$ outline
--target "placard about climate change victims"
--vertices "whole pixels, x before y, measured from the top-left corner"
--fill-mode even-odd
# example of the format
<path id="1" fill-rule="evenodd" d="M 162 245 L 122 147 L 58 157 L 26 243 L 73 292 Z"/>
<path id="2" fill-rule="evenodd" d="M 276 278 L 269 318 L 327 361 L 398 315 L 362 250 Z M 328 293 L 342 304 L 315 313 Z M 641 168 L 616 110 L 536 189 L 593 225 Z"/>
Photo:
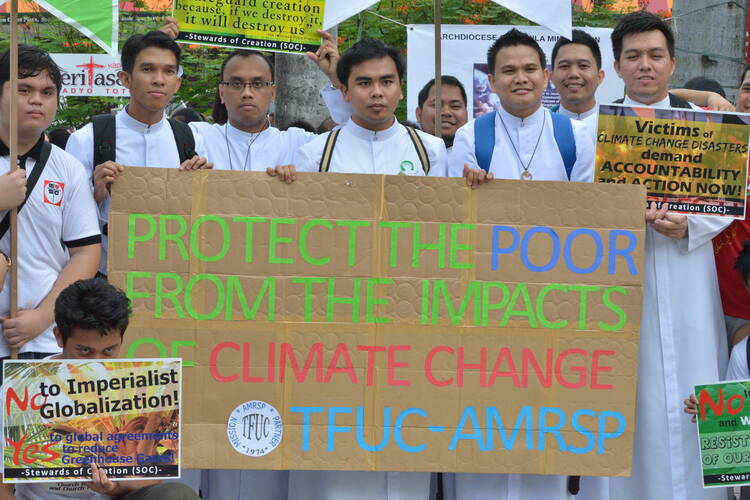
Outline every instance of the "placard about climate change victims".
<path id="1" fill-rule="evenodd" d="M 75 360 L 5 361 L 3 392 L 4 482 L 67 481 L 87 480 L 91 478 L 91 465 L 95 463 L 112 479 L 174 478 L 180 475 L 181 414 L 180 410 L 181 364 L 179 359 L 147 359 L 114 360 Z"/>
<path id="2" fill-rule="evenodd" d="M 750 406 L 746 403 L 750 395 L 750 381 L 733 381 L 695 387 L 695 394 L 698 401 L 698 412 L 697 416 L 699 443 L 703 473 L 703 483 L 705 487 L 723 487 L 737 485 L 750 484 Z"/>
<path id="3" fill-rule="evenodd" d="M 678 213 L 722 216 L 741 219 L 745 216 L 748 158 L 748 141 L 750 137 L 750 115 L 713 112 L 697 110 L 600 105 L 595 168 L 595 182 L 604 183 L 641 184 L 647 187 L 649 201 L 669 203 L 669 211 Z"/>
<path id="4" fill-rule="evenodd" d="M 302 173 L 290 186 L 264 173 L 128 168 L 113 188 L 110 222 L 109 278 L 131 297 L 134 312 L 127 336 L 127 356 L 180 356 L 186 363 L 185 467 L 198 468 L 310 469 L 505 472 L 548 474 L 628 475 L 631 465 L 644 240 L 644 187 L 560 182 L 495 181 L 472 191 L 459 179 L 408 176 Z M 607 203 L 617 215 L 601 211 Z"/>
<path id="5" fill-rule="evenodd" d="M 320 44 L 320 37 L 315 32 L 322 29 L 325 7 L 325 0 L 174 0 L 173 13 L 180 26 L 180 32 L 177 40 L 188 43 L 239 48 L 250 48 L 268 51 L 299 53 L 310 51 L 316 51 Z"/>

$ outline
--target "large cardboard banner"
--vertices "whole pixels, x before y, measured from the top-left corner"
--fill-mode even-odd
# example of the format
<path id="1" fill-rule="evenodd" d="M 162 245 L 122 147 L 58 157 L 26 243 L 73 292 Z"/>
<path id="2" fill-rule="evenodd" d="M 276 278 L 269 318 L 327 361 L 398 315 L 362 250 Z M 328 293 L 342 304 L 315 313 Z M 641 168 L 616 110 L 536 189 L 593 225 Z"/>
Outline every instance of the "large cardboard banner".
<path id="1" fill-rule="evenodd" d="M 123 86 L 118 74 L 121 70 L 121 63 L 119 59 L 105 54 L 71 54 L 55 53 L 51 55 L 56 64 L 60 67 L 62 75 L 62 88 L 59 95 L 67 97 L 90 96 L 129 97 L 129 90 Z"/>
<path id="2" fill-rule="evenodd" d="M 449 471 L 608 475 L 630 474 L 644 242 L 643 187 L 545 182 L 495 181 L 474 191 L 465 187 L 462 179 L 350 174 L 302 174 L 289 186 L 262 173 L 128 168 L 113 189 L 110 228 L 109 277 L 132 298 L 134 313 L 128 333 L 128 356 L 181 356 L 186 364 L 185 459 L 186 467 L 230 468 Z"/>
<path id="3" fill-rule="evenodd" d="M 693 110 L 613 105 L 601 105 L 599 115 L 595 169 L 595 182 L 645 185 L 648 192 L 647 199 L 657 203 L 668 202 L 670 211 L 689 215 L 699 214 L 744 219 L 746 200 L 748 165 L 748 142 L 750 138 L 750 115 Z"/>
<path id="4" fill-rule="evenodd" d="M 721 487 L 750 484 L 750 407 L 746 406 L 746 401 L 750 393 L 750 381 L 733 381 L 697 386 L 694 393 L 698 400 L 698 428 L 699 448 L 703 473 L 703 483 L 705 487 Z"/>
<path id="5" fill-rule="evenodd" d="M 189 43 L 215 46 L 258 49 L 268 51 L 299 53 L 317 50 L 320 44 L 320 38 L 315 31 L 322 29 L 325 9 L 325 0 L 244 0 L 240 2 L 217 2 L 213 0 L 174 0 L 173 14 L 180 24 L 180 32 L 177 40 Z"/>
<path id="6" fill-rule="evenodd" d="M 179 359 L 113 360 L 74 360 L 8 361 L 4 362 L 3 409 L 3 481 L 14 483 L 42 481 L 78 481 L 91 479 L 91 464 L 96 463 L 112 479 L 175 478 L 180 476 L 180 415 L 181 363 Z"/>
<path id="7" fill-rule="evenodd" d="M 559 36 L 551 31 L 537 26 L 442 25 L 442 74 L 454 76 L 464 85 L 467 95 L 469 120 L 494 109 L 499 103 L 499 99 L 490 86 L 488 79 L 487 51 L 494 41 L 512 28 L 516 28 L 533 37 L 540 45 L 547 57 L 547 67 L 551 70 L 551 52 Z M 434 25 L 409 25 L 407 29 L 407 76 L 407 115 L 410 120 L 416 120 L 416 109 L 418 105 L 418 93 L 428 81 L 434 78 Z M 579 27 L 599 41 L 602 55 L 602 68 L 605 72 L 605 79 L 596 92 L 599 102 L 611 102 L 625 95 L 623 84 L 612 68 L 614 61 L 610 38 L 612 29 Z M 542 97 L 544 106 L 552 106 L 559 103 L 559 95 L 551 80 Z"/>

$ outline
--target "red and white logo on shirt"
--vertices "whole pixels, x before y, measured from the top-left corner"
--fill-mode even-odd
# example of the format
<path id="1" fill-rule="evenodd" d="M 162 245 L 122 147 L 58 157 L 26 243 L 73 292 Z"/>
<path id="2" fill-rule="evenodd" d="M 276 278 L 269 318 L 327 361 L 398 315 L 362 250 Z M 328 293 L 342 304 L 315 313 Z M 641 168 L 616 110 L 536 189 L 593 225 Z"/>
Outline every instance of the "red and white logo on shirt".
<path id="1" fill-rule="evenodd" d="M 64 193 L 64 188 L 65 184 L 61 182 L 56 181 L 44 180 L 44 202 L 56 206 L 60 206 L 62 202 Z"/>

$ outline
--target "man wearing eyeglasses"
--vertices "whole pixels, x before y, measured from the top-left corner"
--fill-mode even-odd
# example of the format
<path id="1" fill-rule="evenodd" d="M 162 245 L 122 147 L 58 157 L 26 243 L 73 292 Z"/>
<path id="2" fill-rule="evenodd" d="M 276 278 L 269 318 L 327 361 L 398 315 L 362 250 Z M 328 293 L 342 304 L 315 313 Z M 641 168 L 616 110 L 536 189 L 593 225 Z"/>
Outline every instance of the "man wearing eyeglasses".
<path id="1" fill-rule="evenodd" d="M 217 169 L 247 171 L 265 171 L 274 176 L 276 166 L 292 164 L 295 152 L 317 135 L 295 127 L 282 131 L 272 126 L 268 114 L 275 97 L 274 71 L 273 62 L 261 52 L 254 50 L 240 49 L 229 54 L 222 65 L 212 116 L 215 123 L 199 122 L 190 122 L 191 129 L 205 140 L 207 154 Z M 335 70 L 339 55 L 332 36 L 325 32 L 320 32 L 323 40 L 318 52 L 308 54 L 332 83 L 320 93 L 338 124 L 348 121 L 350 109 L 343 100 Z M 177 24 L 170 18 L 167 24 L 177 31 Z"/>

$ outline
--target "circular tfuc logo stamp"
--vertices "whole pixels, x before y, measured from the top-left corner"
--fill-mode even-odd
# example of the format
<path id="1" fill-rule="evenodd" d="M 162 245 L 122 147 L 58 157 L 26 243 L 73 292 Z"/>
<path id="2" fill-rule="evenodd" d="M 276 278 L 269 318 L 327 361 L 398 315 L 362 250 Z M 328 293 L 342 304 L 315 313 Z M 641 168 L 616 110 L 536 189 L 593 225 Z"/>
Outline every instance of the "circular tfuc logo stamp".
<path id="1" fill-rule="evenodd" d="M 254 400 L 242 404 L 235 408 L 230 415 L 227 428 L 228 439 L 236 451 L 249 456 L 263 456 L 274 450 L 282 440 L 283 428 L 281 416 L 274 407 L 262 401 Z"/>

